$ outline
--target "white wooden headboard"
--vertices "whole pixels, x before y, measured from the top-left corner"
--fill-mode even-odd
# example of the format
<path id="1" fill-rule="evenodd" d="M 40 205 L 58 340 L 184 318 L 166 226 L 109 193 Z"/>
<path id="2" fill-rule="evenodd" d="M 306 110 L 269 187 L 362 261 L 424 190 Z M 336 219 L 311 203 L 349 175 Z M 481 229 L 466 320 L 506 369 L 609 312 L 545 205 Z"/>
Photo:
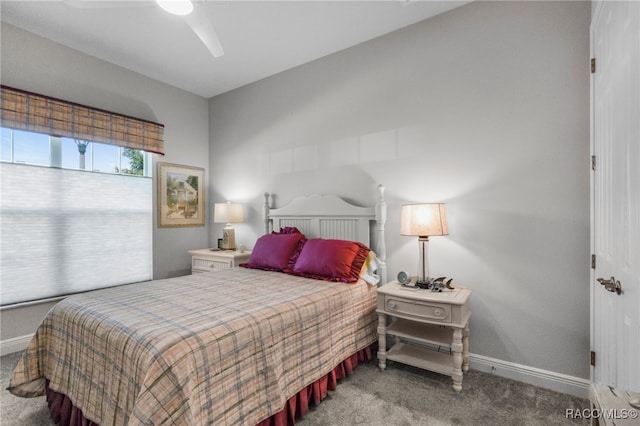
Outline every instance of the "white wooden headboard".
<path id="1" fill-rule="evenodd" d="M 353 205 L 334 195 L 314 195 L 298 197 L 285 206 L 278 208 L 272 208 L 272 196 L 268 193 L 264 193 L 264 215 L 265 235 L 273 230 L 277 231 L 285 227 L 296 227 L 308 238 L 317 238 L 338 239 L 362 242 L 370 247 L 376 254 L 381 264 L 378 274 L 381 278 L 381 283 L 387 283 L 386 270 L 386 253 L 385 238 L 386 204 L 384 200 L 384 186 L 377 186 L 377 200 L 374 207 L 361 207 Z"/>

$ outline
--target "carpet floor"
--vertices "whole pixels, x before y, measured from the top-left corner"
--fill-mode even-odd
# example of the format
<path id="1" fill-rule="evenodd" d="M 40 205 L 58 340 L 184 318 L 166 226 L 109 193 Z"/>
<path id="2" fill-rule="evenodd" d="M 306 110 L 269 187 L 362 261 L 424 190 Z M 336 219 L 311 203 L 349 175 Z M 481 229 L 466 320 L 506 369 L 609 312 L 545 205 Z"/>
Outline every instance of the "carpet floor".
<path id="1" fill-rule="evenodd" d="M 352 375 L 340 381 L 338 388 L 296 424 L 303 426 L 347 426 L 356 425 L 379 426 L 441 426 L 458 425 L 481 426 L 528 426 L 589 425 L 588 421 L 567 418 L 566 409 L 589 409 L 588 400 L 556 392 L 473 370 L 464 375 L 462 393 L 452 391 L 451 378 L 393 362 L 387 362 L 387 370 L 379 370 L 375 359 L 359 365 Z M 0 357 L 1 386 L 0 395 L 0 424 L 4 426 L 49 426 L 54 424 L 49 415 L 45 397 L 28 399 L 15 397 L 6 390 L 11 372 L 20 354 L 16 353 Z"/>

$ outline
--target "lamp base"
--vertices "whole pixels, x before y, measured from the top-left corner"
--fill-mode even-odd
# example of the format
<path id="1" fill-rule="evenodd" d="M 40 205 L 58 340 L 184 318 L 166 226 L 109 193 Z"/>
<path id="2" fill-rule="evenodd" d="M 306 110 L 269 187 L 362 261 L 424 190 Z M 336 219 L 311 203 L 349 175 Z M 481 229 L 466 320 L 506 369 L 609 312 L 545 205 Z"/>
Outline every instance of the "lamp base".
<path id="1" fill-rule="evenodd" d="M 223 229 L 223 238 L 220 245 L 220 248 L 224 250 L 235 250 L 235 237 L 234 230 L 232 227 L 228 226 Z"/>
<path id="2" fill-rule="evenodd" d="M 416 285 L 421 288 L 429 289 L 433 279 L 429 277 L 428 250 L 429 236 L 421 236 L 418 238 L 420 253 L 419 262 L 418 277 Z"/>

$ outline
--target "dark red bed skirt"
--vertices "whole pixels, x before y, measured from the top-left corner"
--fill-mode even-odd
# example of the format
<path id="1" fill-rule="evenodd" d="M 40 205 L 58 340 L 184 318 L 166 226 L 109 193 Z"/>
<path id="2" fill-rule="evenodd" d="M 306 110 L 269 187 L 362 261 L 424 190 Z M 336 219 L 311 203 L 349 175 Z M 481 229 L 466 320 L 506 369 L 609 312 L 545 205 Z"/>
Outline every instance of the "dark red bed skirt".
<path id="1" fill-rule="evenodd" d="M 325 398 L 328 392 L 336 389 L 339 380 L 351 374 L 359 363 L 371 359 L 374 344 L 352 355 L 339 364 L 328 374 L 302 389 L 288 400 L 284 408 L 279 412 L 261 422 L 256 426 L 284 426 L 293 424 L 308 412 L 310 405 L 317 405 Z M 49 388 L 49 381 L 46 380 L 46 396 L 51 416 L 56 424 L 66 426 L 100 426 L 85 418 L 81 410 L 74 406 L 68 397 Z"/>

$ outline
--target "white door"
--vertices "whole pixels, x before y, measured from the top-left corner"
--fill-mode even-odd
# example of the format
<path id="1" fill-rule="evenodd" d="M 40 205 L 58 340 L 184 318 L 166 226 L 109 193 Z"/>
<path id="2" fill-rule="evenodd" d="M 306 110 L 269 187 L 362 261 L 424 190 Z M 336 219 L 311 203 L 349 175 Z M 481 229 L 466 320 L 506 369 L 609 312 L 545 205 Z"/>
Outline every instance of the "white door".
<path id="1" fill-rule="evenodd" d="M 592 278 L 592 348 L 596 354 L 592 378 L 594 382 L 640 393 L 640 1 L 605 1 L 597 3 L 591 26 L 591 45 L 597 68 L 592 75 L 592 147 L 595 158 L 595 169 L 592 173 L 592 242 L 596 263 Z"/>

